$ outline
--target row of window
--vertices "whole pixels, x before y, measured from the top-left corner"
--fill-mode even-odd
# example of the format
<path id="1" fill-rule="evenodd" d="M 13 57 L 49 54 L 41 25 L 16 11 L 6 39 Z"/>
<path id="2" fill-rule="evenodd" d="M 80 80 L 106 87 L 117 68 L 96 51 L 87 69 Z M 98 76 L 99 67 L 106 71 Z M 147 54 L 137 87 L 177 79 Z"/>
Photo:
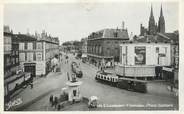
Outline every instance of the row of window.
<path id="1" fill-rule="evenodd" d="M 43 49 L 42 44 L 43 43 L 39 42 L 35 43 L 36 42 L 22 43 L 23 42 L 19 43 L 19 50 L 28 50 L 39 49 Z"/>
<path id="2" fill-rule="evenodd" d="M 29 61 L 27 62 L 36 61 L 42 61 L 43 60 L 43 56 L 42 52 L 38 52 L 34 53 L 33 52 L 30 52 L 26 53 L 19 53 L 19 58 L 20 62 Z"/>
<path id="3" fill-rule="evenodd" d="M 19 50 L 28 50 L 39 49 L 37 50 L 43 49 L 43 43 L 41 42 L 31 42 L 25 43 L 21 42 L 20 44 L 19 42 Z M 58 45 L 57 44 L 47 43 L 46 44 L 46 49 L 49 49 L 58 48 Z"/>
<path id="4" fill-rule="evenodd" d="M 110 56 L 119 56 L 119 49 L 118 48 L 114 48 L 114 50 L 111 48 L 106 48 L 105 55 Z"/>
<path id="5" fill-rule="evenodd" d="M 89 46 L 88 48 L 88 52 L 92 53 L 101 54 L 102 52 L 102 47 L 100 46 Z"/>

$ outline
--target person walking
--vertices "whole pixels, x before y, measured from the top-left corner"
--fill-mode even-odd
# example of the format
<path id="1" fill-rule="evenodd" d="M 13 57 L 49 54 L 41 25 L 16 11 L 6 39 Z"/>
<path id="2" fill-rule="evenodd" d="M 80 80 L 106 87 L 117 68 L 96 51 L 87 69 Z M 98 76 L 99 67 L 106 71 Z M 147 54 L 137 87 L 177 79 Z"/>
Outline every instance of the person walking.
<path id="1" fill-rule="evenodd" d="M 58 103 L 57 110 L 59 111 L 61 109 L 61 105 L 59 104 Z"/>
<path id="2" fill-rule="evenodd" d="M 51 95 L 49 99 L 49 101 L 52 107 L 53 105 L 53 95 Z"/>
<path id="3" fill-rule="evenodd" d="M 58 98 L 56 97 L 54 97 L 54 107 L 57 108 L 58 100 Z"/>
<path id="4" fill-rule="evenodd" d="M 68 81 L 70 81 L 70 77 L 68 71 L 67 74 Z"/>
<path id="5" fill-rule="evenodd" d="M 31 74 L 30 82 L 31 90 L 33 87 L 33 74 Z"/>

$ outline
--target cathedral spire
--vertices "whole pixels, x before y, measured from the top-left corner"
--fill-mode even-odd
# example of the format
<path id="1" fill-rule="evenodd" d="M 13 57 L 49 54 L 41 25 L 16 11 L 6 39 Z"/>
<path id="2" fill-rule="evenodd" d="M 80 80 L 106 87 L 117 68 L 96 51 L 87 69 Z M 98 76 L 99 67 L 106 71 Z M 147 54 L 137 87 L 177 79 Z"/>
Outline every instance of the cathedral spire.
<path id="1" fill-rule="evenodd" d="M 149 20 L 148 31 L 150 35 L 152 35 L 156 34 L 155 21 L 153 13 L 152 3 L 151 5 L 151 10 Z"/>
<path id="2" fill-rule="evenodd" d="M 163 16 L 162 5 L 161 3 L 161 5 L 160 16 Z"/>
<path id="3" fill-rule="evenodd" d="M 165 20 L 163 14 L 162 5 L 161 3 L 160 15 L 158 23 L 158 32 L 163 33 L 165 33 Z"/>
<path id="4" fill-rule="evenodd" d="M 150 17 L 153 17 L 153 13 L 152 4 L 151 5 L 151 10 Z"/>

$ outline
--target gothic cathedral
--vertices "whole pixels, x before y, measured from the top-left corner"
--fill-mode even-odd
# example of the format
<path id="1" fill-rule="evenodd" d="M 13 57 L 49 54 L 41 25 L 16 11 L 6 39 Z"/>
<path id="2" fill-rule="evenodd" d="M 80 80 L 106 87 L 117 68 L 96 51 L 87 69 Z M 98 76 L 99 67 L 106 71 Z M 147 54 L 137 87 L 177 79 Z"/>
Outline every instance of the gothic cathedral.
<path id="1" fill-rule="evenodd" d="M 161 4 L 160 16 L 158 22 L 158 26 L 156 22 L 155 24 L 155 19 L 154 18 L 152 4 L 151 6 L 151 10 L 149 19 L 148 28 L 149 29 L 144 28 L 141 23 L 140 30 L 140 35 L 142 36 L 147 34 L 150 35 L 156 35 L 158 33 L 165 33 L 165 20 L 163 15 L 162 6 Z"/>

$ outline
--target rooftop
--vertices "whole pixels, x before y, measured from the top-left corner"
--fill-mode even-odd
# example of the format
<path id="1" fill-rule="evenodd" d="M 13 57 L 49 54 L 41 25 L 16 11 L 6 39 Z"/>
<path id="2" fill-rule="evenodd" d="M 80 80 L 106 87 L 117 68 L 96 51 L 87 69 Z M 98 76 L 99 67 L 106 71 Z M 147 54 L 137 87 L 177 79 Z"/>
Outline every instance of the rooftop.
<path id="1" fill-rule="evenodd" d="M 170 42 L 178 43 L 179 39 L 179 35 L 175 33 L 158 33 L 155 35 L 149 35 L 141 36 L 134 38 L 134 42 L 157 42 L 164 43 L 168 42 L 169 44 L 169 42 L 172 43 Z"/>
<path id="2" fill-rule="evenodd" d="M 88 39 L 103 38 L 116 38 L 125 39 L 129 39 L 128 33 L 126 29 L 105 29 L 95 32 L 91 33 L 88 37 Z"/>

